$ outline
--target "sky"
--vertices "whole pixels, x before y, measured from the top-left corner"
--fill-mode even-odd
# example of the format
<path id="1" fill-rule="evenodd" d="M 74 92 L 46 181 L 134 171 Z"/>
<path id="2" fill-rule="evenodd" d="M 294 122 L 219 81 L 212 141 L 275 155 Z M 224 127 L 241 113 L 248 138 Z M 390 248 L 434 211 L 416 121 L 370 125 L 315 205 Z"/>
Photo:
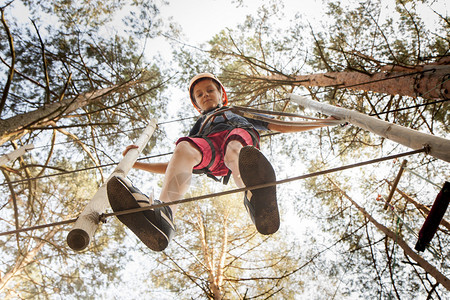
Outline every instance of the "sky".
<path id="1" fill-rule="evenodd" d="M 191 0 L 187 1 L 181 0 L 168 0 L 169 4 L 160 8 L 161 16 L 166 22 L 171 20 L 179 24 L 182 29 L 184 36 L 183 42 L 193 45 L 198 45 L 208 41 L 216 34 L 227 27 L 232 28 L 244 21 L 247 15 L 256 15 L 258 9 L 262 4 L 270 5 L 271 0 L 257 1 L 246 1 L 241 5 L 236 4 L 234 0 Z M 299 0 L 283 0 L 284 6 L 283 12 L 286 16 L 286 21 L 293 18 L 296 12 L 307 18 L 312 24 L 319 22 L 324 12 L 324 6 L 321 0 L 297 1 Z M 159 38 L 152 42 L 152 46 L 147 49 L 149 57 L 155 54 L 159 54 L 166 59 L 170 59 L 170 47 L 167 41 L 163 38 Z M 280 1 L 276 1 L 278 6 Z"/>
<path id="2" fill-rule="evenodd" d="M 191 0 L 187 1 L 183 0 L 169 0 L 170 4 L 161 9 L 161 14 L 165 17 L 173 17 L 174 21 L 182 25 L 183 30 L 189 38 L 190 42 L 204 42 L 224 28 L 231 27 L 243 21 L 246 15 L 252 14 L 256 14 L 258 7 L 270 1 L 244 1 L 243 5 L 237 7 L 233 0 Z M 323 12 L 322 0 L 311 0 L 307 1 L 291 0 L 283 0 L 285 7 L 284 11 L 288 19 L 298 12 L 306 16 L 310 16 L 309 20 L 313 22 L 319 14 Z"/>
<path id="3" fill-rule="evenodd" d="M 279 6 L 282 1 L 285 7 L 281 9 L 285 15 L 286 22 L 294 19 L 297 13 L 302 18 L 310 23 L 313 28 L 326 20 L 326 5 L 323 4 L 323 0 L 281 0 L 277 1 L 269 0 L 242 0 L 243 4 L 238 5 L 235 0 L 167 0 L 169 4 L 161 8 L 161 17 L 165 20 L 172 20 L 180 25 L 183 31 L 185 38 L 183 42 L 193 45 L 198 45 L 207 41 L 215 34 L 228 27 L 232 28 L 244 21 L 247 15 L 256 15 L 258 8 L 263 4 L 268 6 L 274 2 Z M 164 57 L 170 59 L 170 46 L 162 38 L 152 42 L 152 47 L 147 48 L 149 56 L 158 53 Z M 432 8 L 443 15 L 448 15 L 450 4 L 449 0 L 437 0 L 433 2 Z M 418 10 L 421 13 L 425 14 L 424 21 L 430 29 L 433 25 L 432 22 L 436 20 L 435 16 L 431 17 L 427 17 L 427 15 L 435 14 L 426 6 Z M 392 14 L 394 0 L 380 0 L 383 7 L 383 12 L 388 15 Z M 340 0 L 343 5 L 349 5 L 359 2 L 352 0 Z M 419 1 L 415 1 L 416 5 L 420 6 Z"/>

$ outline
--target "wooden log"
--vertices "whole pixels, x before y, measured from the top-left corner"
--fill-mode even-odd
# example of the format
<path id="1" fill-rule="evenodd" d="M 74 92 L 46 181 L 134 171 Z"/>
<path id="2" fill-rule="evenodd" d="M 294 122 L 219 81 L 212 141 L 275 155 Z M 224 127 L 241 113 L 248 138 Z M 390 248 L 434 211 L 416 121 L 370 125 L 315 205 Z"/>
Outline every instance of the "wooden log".
<path id="1" fill-rule="evenodd" d="M 383 137 L 413 149 L 417 150 L 425 147 L 429 147 L 429 154 L 439 159 L 450 162 L 450 140 L 421 132 L 385 121 L 351 110 L 311 100 L 305 97 L 290 94 L 290 99 L 294 102 L 304 107 L 318 111 L 326 115 L 338 118 L 342 121 L 350 123 Z"/>
<path id="2" fill-rule="evenodd" d="M 156 128 L 156 120 L 153 119 L 141 135 L 135 144 L 139 147 L 136 149 L 131 149 L 124 157 L 106 181 L 98 190 L 78 218 L 67 237 L 67 242 L 70 248 L 77 251 L 83 250 L 88 246 L 91 239 L 97 228 L 100 221 L 100 216 L 109 206 L 106 190 L 106 185 L 110 178 L 119 175 L 125 177 L 131 169 Z"/>
<path id="3" fill-rule="evenodd" d="M 447 209 L 450 201 L 450 182 L 445 182 L 444 186 L 437 196 L 428 216 L 427 217 L 419 233 L 419 238 L 416 244 L 415 249 L 418 251 L 424 251 L 434 236 L 441 221 L 442 220 Z"/>
<path id="4" fill-rule="evenodd" d="M 34 149 L 34 145 L 33 144 L 30 144 L 23 146 L 15 150 L 10 153 L 4 155 L 0 157 L 0 165 L 3 165 L 16 159 L 21 156 L 25 154 L 25 152 L 30 150 Z"/>
<path id="5" fill-rule="evenodd" d="M 396 188 L 403 173 L 404 167 L 406 166 L 407 160 L 403 160 L 399 171 L 392 186 L 389 194 L 386 200 L 386 202 L 384 206 L 384 210 L 388 208 L 388 205 L 392 199 L 395 192 Z"/>

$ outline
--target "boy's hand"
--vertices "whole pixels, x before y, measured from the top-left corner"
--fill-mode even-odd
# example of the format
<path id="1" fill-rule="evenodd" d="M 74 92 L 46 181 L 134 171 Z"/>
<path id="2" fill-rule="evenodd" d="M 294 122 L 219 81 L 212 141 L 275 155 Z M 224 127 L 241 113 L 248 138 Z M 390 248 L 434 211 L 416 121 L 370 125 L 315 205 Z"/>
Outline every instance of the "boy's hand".
<path id="1" fill-rule="evenodd" d="M 123 151 L 122 155 L 125 156 L 128 152 L 128 151 L 132 149 L 135 149 L 140 148 L 136 145 L 129 145 L 129 147 L 128 145 L 124 151 Z"/>

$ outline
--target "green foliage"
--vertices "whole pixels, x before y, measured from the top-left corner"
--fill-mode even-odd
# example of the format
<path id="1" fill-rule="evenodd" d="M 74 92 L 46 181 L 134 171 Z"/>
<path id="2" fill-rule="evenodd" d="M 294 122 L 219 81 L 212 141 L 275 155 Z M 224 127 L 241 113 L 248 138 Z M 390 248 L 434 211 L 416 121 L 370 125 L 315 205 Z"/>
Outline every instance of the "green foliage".
<path id="1" fill-rule="evenodd" d="M 411 66 L 422 63 L 431 57 L 435 57 L 437 48 L 432 47 L 433 43 L 440 43 L 446 41 L 425 26 L 417 9 L 421 9 L 413 2 L 407 3 L 398 0 L 394 7 L 397 13 L 385 18 L 379 17 L 386 13 L 385 11 L 391 9 L 388 5 L 395 5 L 391 3 L 387 3 L 368 1 L 360 1 L 353 7 L 345 7 L 339 2 L 328 2 L 328 15 L 333 19 L 334 23 L 321 38 L 321 44 L 315 45 L 316 52 L 328 52 L 329 58 L 317 57 L 312 59 L 312 63 L 319 67 L 325 60 L 335 71 L 350 70 L 358 70 L 368 72 L 377 72 L 381 64 L 390 63 L 398 65 Z"/>
<path id="2" fill-rule="evenodd" d="M 15 73 L 2 115 L 2 121 L 12 117 L 26 116 L 21 120 L 26 124 L 12 124 L 18 130 L 11 142 L 2 145 L 2 156 L 24 144 L 34 143 L 36 147 L 31 153 L 2 167 L 4 179 L 0 187 L 4 196 L 1 200 L 0 227 L 2 232 L 76 218 L 90 200 L 120 157 L 124 147 L 140 134 L 139 128 L 147 124 L 148 120 L 165 114 L 167 97 L 162 94 L 166 86 L 167 77 L 158 59 L 151 60 L 143 55 L 144 45 L 138 36 L 111 27 L 120 14 L 125 17 L 131 9 L 139 10 L 144 4 L 147 18 L 146 28 L 136 28 L 137 33 L 158 34 L 157 6 L 152 1 L 43 1 L 17 1 L 3 10 L 15 47 Z M 95 299 L 116 286 L 121 280 L 123 266 L 130 261 L 130 245 L 124 244 L 125 231 L 116 222 L 101 227 L 85 253 L 74 253 L 66 244 L 67 235 L 73 224 L 34 230 L 1 238 L 2 259 L 0 295 L 4 298 L 21 298 L 46 299 L 57 297 Z M 116 90 L 96 100 L 83 102 L 77 111 L 62 107 L 60 114 L 49 119 L 46 110 L 48 105 L 68 100 L 78 104 L 85 94 L 113 87 Z M 7 75 L 12 58 L 8 47 L 1 43 L 0 54 L 2 61 L 0 72 Z M 32 22 L 15 18 L 14 11 L 18 7 L 29 11 Z M 26 113 L 41 112 L 40 118 L 30 120 Z M 0 31 L 2 40 L 9 39 L 3 26 Z M 129 84 L 126 89 L 117 89 L 123 83 Z M 148 145 L 153 148 L 156 139 Z"/>
<path id="3" fill-rule="evenodd" d="M 113 1 L 101 1 L 97 0 L 93 1 L 83 1 L 63 0 L 47 2 L 30 0 L 23 0 L 23 5 L 30 9 L 34 16 L 37 18 L 43 19 L 47 16 L 56 17 L 61 24 L 66 28 L 70 28 L 77 27 L 88 28 L 93 31 L 113 19 L 114 13 L 123 8 L 126 1 L 115 0 Z"/>

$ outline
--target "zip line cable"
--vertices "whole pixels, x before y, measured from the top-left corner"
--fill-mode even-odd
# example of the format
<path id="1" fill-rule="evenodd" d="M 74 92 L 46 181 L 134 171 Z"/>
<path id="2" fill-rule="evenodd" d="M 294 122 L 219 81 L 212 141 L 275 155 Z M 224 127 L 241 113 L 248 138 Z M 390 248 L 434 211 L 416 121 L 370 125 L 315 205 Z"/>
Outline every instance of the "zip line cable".
<path id="1" fill-rule="evenodd" d="M 100 221 L 104 222 L 108 217 L 135 213 L 166 206 L 175 205 L 184 203 L 197 201 L 209 198 L 213 199 L 213 198 L 236 193 L 273 186 L 318 176 L 362 166 L 381 162 L 401 157 L 402 157 L 430 151 L 427 147 L 420 149 L 401 153 L 365 161 L 343 166 L 315 172 L 272 182 L 243 188 L 239 188 L 225 191 L 198 196 L 179 200 L 166 203 L 156 204 L 149 206 L 126 210 L 118 212 L 100 214 Z M 2 236 L 24 232 L 28 231 L 73 223 L 77 221 L 77 217 L 73 219 L 25 228 L 0 233 L 0 236 Z"/>
<path id="2" fill-rule="evenodd" d="M 61 172 L 52 174 L 44 175 L 32 178 L 22 179 L 14 181 L 11 181 L 10 184 L 15 184 L 25 182 L 52 177 L 66 175 L 80 172 L 85 171 L 107 167 L 114 166 L 120 164 L 117 162 L 112 162 L 114 163 L 110 163 L 97 166 L 87 167 L 85 168 Z M 141 160 L 153 158 L 160 157 L 172 154 L 174 152 L 166 152 L 168 153 L 159 154 L 145 157 L 139 158 L 136 160 Z M 0 183 L 0 186 L 6 185 L 9 183 L 2 182 L 4 183 Z"/>
<path id="3" fill-rule="evenodd" d="M 121 134 L 125 134 L 129 132 L 133 132 L 138 130 L 142 130 L 146 127 L 144 126 L 140 127 L 136 127 L 131 129 L 123 130 L 117 130 L 113 133 L 100 134 L 95 136 L 96 138 L 103 137 L 107 137 L 116 136 Z M 198 116 L 192 116 L 188 117 L 182 118 L 161 122 L 157 123 L 158 127 L 160 125 L 164 125 L 177 122 L 195 118 Z M 61 145 L 79 142 L 80 141 L 88 140 L 92 139 L 92 135 L 88 137 L 82 137 L 75 139 L 77 140 L 72 140 L 63 142 L 55 143 L 54 146 L 57 145 Z M 43 145 L 41 146 L 36 146 L 35 149 L 39 149 L 48 148 L 52 146 L 53 145 Z"/>
<path id="4" fill-rule="evenodd" d="M 450 99 L 441 99 L 443 100 L 439 100 L 431 102 L 424 103 L 412 106 L 405 107 L 397 109 L 395 109 L 383 112 L 369 114 L 369 116 L 376 116 L 384 114 L 392 113 L 393 112 L 397 112 L 409 109 L 416 108 L 429 105 L 441 103 L 445 102 L 450 101 Z"/>
<path id="5" fill-rule="evenodd" d="M 415 105 L 387 111 L 368 114 L 370 116 L 377 116 L 390 113 L 395 112 L 426 106 L 450 101 L 450 99 L 443 99 L 439 100 Z M 108 136 L 109 137 L 127 133 L 128 132 L 132 132 L 146 128 L 144 127 L 136 127 L 136 128 L 125 130 L 118 130 L 114 133 L 96 135 L 96 138 Z M 157 125 L 164 125 L 181 121 L 197 118 L 199 116 L 192 116 L 188 117 L 170 120 L 157 123 Z M 54 146 L 68 144 L 77 142 L 91 139 L 93 137 L 83 137 L 75 140 L 66 141 L 66 142 L 55 143 Z M 253 107 L 262 105 L 284 101 L 290 98 L 281 98 L 276 100 L 263 103 L 259 103 L 248 107 Z M 39 149 L 48 148 L 52 145 L 44 145 L 42 146 L 36 146 L 35 149 Z M 307 118 L 314 119 L 318 119 L 320 118 L 308 117 L 304 117 Z M 283 115 L 288 113 L 279 113 Z"/>
<path id="6" fill-rule="evenodd" d="M 100 134 L 95 136 L 96 138 L 108 136 L 108 137 L 115 136 L 122 134 L 126 134 L 127 132 L 131 132 L 144 129 L 146 127 L 136 127 L 136 128 L 124 130 L 117 130 L 113 133 Z M 55 143 L 53 146 L 59 145 L 69 144 L 92 139 L 92 136 L 88 137 L 84 137 L 78 138 L 75 140 L 71 140 L 63 142 Z M 36 149 L 50 148 L 53 145 L 44 145 L 40 146 L 35 146 L 35 150 Z"/>

